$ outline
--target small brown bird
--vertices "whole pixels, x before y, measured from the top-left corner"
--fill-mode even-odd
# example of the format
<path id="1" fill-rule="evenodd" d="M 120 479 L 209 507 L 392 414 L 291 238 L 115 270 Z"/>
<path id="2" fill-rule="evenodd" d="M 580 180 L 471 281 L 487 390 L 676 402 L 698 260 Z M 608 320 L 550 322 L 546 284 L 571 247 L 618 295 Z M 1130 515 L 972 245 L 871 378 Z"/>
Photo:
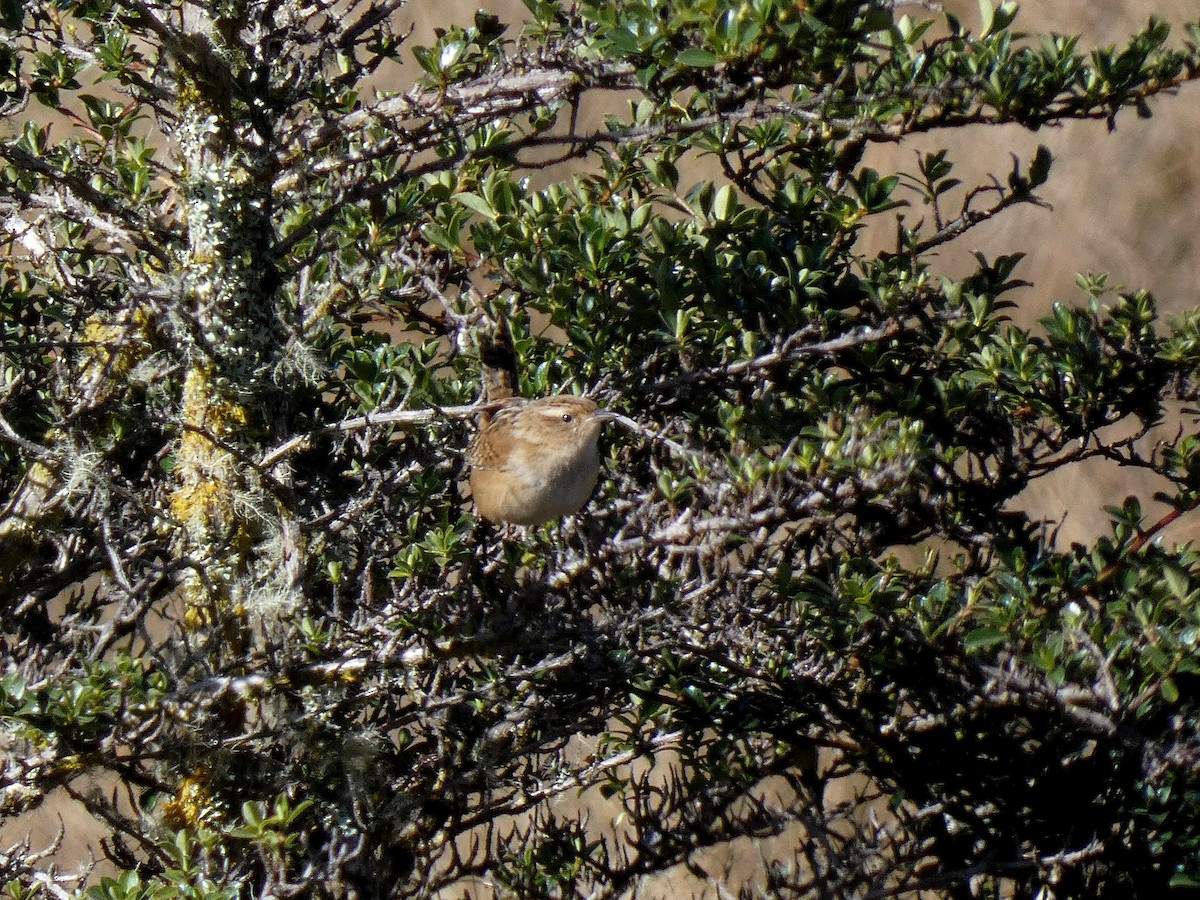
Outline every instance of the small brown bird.
<path id="1" fill-rule="evenodd" d="M 587 501 L 595 487 L 600 467 L 597 443 L 602 425 L 618 416 L 597 406 L 592 400 L 567 394 L 532 400 L 516 401 L 498 410 L 476 437 L 467 456 L 472 469 L 469 482 L 477 513 L 486 520 L 524 525 L 537 525 L 578 511 Z"/>

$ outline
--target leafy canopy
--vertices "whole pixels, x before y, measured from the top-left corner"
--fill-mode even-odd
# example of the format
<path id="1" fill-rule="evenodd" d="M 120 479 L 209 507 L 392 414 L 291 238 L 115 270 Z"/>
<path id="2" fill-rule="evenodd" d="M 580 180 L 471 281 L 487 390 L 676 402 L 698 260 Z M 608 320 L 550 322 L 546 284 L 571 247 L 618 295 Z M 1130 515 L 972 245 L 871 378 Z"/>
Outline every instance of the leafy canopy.
<path id="1" fill-rule="evenodd" d="M 0 440 L 0 633 L 2 637 L 0 810 L 9 821 L 66 796 L 102 826 L 108 869 L 74 879 L 27 846 L 0 856 L 8 896 L 50 897 L 57 882 L 92 897 L 421 896 L 486 884 L 501 897 L 624 896 L 664 874 L 772 896 L 1157 896 L 1199 880 L 1196 553 L 1150 540 L 1200 502 L 1200 445 L 1193 412 L 1200 315 L 1164 323 L 1148 293 L 1115 294 L 1097 275 L 1032 331 L 1008 320 L 1021 256 L 986 257 L 962 280 L 938 274 L 936 251 L 1017 205 L 1036 203 L 1053 165 L 1046 147 L 979 184 L 963 183 L 948 150 L 920 153 L 914 171 L 878 172 L 863 162 L 869 145 L 974 125 L 1043 127 L 1084 118 L 1113 125 L 1198 76 L 1197 28 L 1180 49 L 1157 17 L 1121 47 L 1082 52 L 1077 38 L 1015 32 L 1016 4 L 980 2 L 980 25 L 891 2 L 742 0 L 531 1 L 519 27 L 483 11 L 420 48 L 392 25 L 401 1 L 4 0 L 0 10 Z M 463 452 L 488 372 L 479 351 L 508 335 L 522 395 L 584 390 L 645 426 L 605 438 L 605 479 L 584 515 L 546 528 L 501 533 L 478 522 L 462 499 Z M 1154 521 L 1134 498 L 1110 508 L 1111 533 L 1090 546 L 1062 547 L 1020 504 L 1040 480 L 1098 458 L 1156 473 L 1169 514 Z M 707 865 L 746 839 L 768 860 L 748 877 Z M 867 253 L 862 235 L 880 223 L 897 235 L 887 252 Z"/>

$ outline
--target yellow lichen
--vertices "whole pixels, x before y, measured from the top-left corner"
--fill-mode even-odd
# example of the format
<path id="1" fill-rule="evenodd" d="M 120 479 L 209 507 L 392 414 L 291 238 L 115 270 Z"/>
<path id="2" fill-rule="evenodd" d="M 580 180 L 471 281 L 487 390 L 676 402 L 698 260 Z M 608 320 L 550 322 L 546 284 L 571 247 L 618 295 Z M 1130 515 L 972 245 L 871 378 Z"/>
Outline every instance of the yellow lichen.
<path id="1" fill-rule="evenodd" d="M 194 365 L 189 371 L 184 381 L 182 414 L 183 420 L 192 429 L 199 429 L 201 433 L 191 430 L 191 436 L 198 442 L 202 441 L 212 447 L 212 442 L 208 440 L 203 432 L 219 437 L 234 435 L 249 422 L 249 413 L 244 406 L 231 399 L 221 396 L 213 377 L 211 365 Z"/>
<path id="2" fill-rule="evenodd" d="M 0 516 L 0 580 L 17 566 L 30 546 L 39 541 L 46 531 L 62 518 L 61 480 L 57 471 L 45 462 L 37 461 L 30 466 L 17 492 L 7 503 L 7 507 Z"/>
<path id="3" fill-rule="evenodd" d="M 238 498 L 249 492 L 239 459 L 222 444 L 235 440 L 251 419 L 246 408 L 223 394 L 210 365 L 198 364 L 191 367 L 184 380 L 181 411 L 184 430 L 179 439 L 173 472 L 178 484 L 168 500 L 173 517 L 182 529 L 181 536 L 188 556 L 207 561 L 203 577 L 196 571 L 185 578 L 183 588 L 187 607 L 183 621 L 191 628 L 205 627 L 228 617 L 239 621 L 245 613 L 231 607 L 234 581 L 243 573 L 253 540 L 249 523 L 239 511 Z"/>
<path id="4" fill-rule="evenodd" d="M 96 312 L 85 321 L 81 335 L 86 348 L 85 358 L 80 371 L 82 383 L 96 390 L 102 387 L 105 395 L 111 392 L 111 386 L 118 385 L 125 379 L 135 366 L 148 357 L 152 349 L 150 341 L 151 317 L 144 309 L 139 308 L 115 316 Z"/>
<path id="5" fill-rule="evenodd" d="M 228 490 L 212 479 L 197 481 L 183 485 L 174 491 L 170 498 L 171 509 L 174 516 L 190 533 L 198 535 L 211 530 L 214 526 L 223 521 L 233 510 Z"/>
<path id="6" fill-rule="evenodd" d="M 213 815 L 211 792 L 207 789 L 208 772 L 202 769 L 184 778 L 177 785 L 174 797 L 164 803 L 161 809 L 162 821 L 167 827 L 175 830 L 204 824 Z"/>

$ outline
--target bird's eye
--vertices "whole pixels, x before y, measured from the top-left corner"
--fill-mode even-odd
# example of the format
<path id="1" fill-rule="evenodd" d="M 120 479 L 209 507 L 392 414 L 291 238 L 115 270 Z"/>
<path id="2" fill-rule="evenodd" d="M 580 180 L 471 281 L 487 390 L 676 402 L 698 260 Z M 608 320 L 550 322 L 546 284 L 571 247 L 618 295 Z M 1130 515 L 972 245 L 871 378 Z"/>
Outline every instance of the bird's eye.
<path id="1" fill-rule="evenodd" d="M 574 419 L 573 415 L 565 412 L 562 416 L 562 421 L 568 424 L 573 423 Z"/>

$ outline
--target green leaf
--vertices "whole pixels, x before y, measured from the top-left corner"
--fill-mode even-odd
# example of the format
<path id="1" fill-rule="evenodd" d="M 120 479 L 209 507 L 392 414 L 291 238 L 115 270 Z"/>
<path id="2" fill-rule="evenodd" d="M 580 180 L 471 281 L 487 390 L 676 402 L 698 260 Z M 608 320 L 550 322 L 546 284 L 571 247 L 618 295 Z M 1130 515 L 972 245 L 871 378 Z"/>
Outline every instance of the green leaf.
<path id="1" fill-rule="evenodd" d="M 716 193 L 713 203 L 713 215 L 717 220 L 728 221 L 737 210 L 737 201 L 735 189 L 730 185 L 724 185 Z"/>
<path id="2" fill-rule="evenodd" d="M 981 18 L 981 35 L 986 36 L 991 30 L 994 18 L 995 11 L 990 0 L 978 0 Z"/>
<path id="3" fill-rule="evenodd" d="M 253 801 L 247 801 L 242 804 L 241 810 L 244 819 L 250 827 L 259 827 L 265 818 L 263 810 L 261 805 Z"/>
<path id="4" fill-rule="evenodd" d="M 1171 593 L 1179 600 L 1186 600 L 1191 592 L 1191 583 L 1187 573 L 1177 566 L 1169 563 L 1163 566 L 1163 576 Z"/>
<path id="5" fill-rule="evenodd" d="M 1004 642 L 1007 638 L 1007 634 L 994 627 L 985 626 L 973 630 L 964 638 L 964 648 L 969 652 L 987 649 Z"/>
<path id="6" fill-rule="evenodd" d="M 718 57 L 710 51 L 699 48 L 692 47 L 684 50 L 676 56 L 676 62 L 680 65 L 694 67 L 710 67 L 714 65 L 718 62 Z"/>
<path id="7" fill-rule="evenodd" d="M 489 202 L 475 193 L 464 192 L 454 195 L 454 198 L 458 203 L 491 220 L 498 219 L 498 214 Z"/>
<path id="8" fill-rule="evenodd" d="M 1002 31 L 1010 25 L 1019 11 L 1017 3 L 1012 0 L 1006 0 L 993 9 L 990 0 L 977 0 L 980 9 L 982 26 L 981 37 L 986 37 L 994 33 Z"/>
<path id="9" fill-rule="evenodd" d="M 426 223 L 422 228 L 422 234 L 433 244 L 449 251 L 462 251 L 461 241 L 457 234 L 452 235 L 440 226 L 434 223 Z"/>
<path id="10" fill-rule="evenodd" d="M 1160 685 L 1160 691 L 1161 695 L 1166 702 L 1172 704 L 1176 704 L 1180 698 L 1180 694 L 1177 686 L 1174 680 L 1170 678 L 1164 678 Z"/>
<path id="11" fill-rule="evenodd" d="M 639 52 L 642 48 L 635 34 L 628 27 L 622 26 L 611 30 L 605 36 L 613 48 L 625 54 L 634 54 Z"/>

